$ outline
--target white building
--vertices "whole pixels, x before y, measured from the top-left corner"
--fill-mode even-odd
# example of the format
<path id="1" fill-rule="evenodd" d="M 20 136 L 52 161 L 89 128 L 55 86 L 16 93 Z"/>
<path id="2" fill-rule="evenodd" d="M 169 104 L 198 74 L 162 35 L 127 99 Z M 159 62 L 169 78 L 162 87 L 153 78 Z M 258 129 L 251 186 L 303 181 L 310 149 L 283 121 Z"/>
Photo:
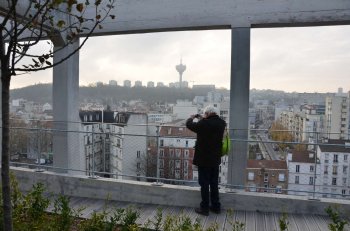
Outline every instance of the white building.
<path id="1" fill-rule="evenodd" d="M 42 110 L 43 112 L 47 111 L 51 111 L 52 109 L 52 108 L 51 104 L 47 103 L 46 103 L 42 106 Z"/>
<path id="2" fill-rule="evenodd" d="M 149 88 L 153 88 L 155 86 L 153 81 L 149 81 L 147 84 L 148 89 Z"/>
<path id="3" fill-rule="evenodd" d="M 328 142 L 323 145 L 319 145 L 317 152 L 318 156 L 320 160 L 320 167 L 321 171 L 320 178 L 322 182 L 322 193 L 330 193 L 322 195 L 325 197 L 329 197 L 350 199 L 350 184 L 349 180 L 350 176 L 349 168 L 350 162 L 350 140 L 328 140 Z"/>
<path id="4" fill-rule="evenodd" d="M 112 86 L 117 86 L 118 85 L 116 80 L 109 80 L 109 85 Z"/>
<path id="5" fill-rule="evenodd" d="M 141 167 L 141 155 L 145 155 L 147 151 L 147 114 L 124 112 L 117 112 L 87 111 L 80 111 L 80 117 L 82 122 L 81 127 L 80 140 L 84 155 L 78 157 L 74 160 L 76 166 L 86 170 L 88 175 L 92 175 L 92 171 L 98 172 L 113 173 L 111 174 L 96 174 L 102 176 L 136 180 L 135 176 L 142 176 L 140 169 Z"/>
<path id="6" fill-rule="evenodd" d="M 131 81 L 129 80 L 124 80 L 124 87 L 131 87 Z"/>
<path id="7" fill-rule="evenodd" d="M 142 87 L 142 81 L 137 80 L 136 82 L 135 80 L 135 85 L 133 86 L 138 87 Z"/>
<path id="8" fill-rule="evenodd" d="M 326 97 L 325 121 L 325 128 L 326 132 L 325 137 L 331 139 L 349 139 L 348 135 L 349 121 L 349 97 L 345 96 L 335 96 L 331 97 Z"/>
<path id="9" fill-rule="evenodd" d="M 177 100 L 176 104 L 173 107 L 173 113 L 177 120 L 178 119 L 186 119 L 190 117 L 190 115 L 193 115 L 198 113 L 198 109 L 197 106 L 192 104 L 192 102 L 188 101 Z"/>
<path id="10" fill-rule="evenodd" d="M 157 123 L 169 123 L 169 122 L 173 121 L 173 115 L 169 114 L 159 113 L 148 113 L 148 120 L 151 124 L 152 122 Z"/>
<path id="11" fill-rule="evenodd" d="M 142 172 L 142 164 L 146 164 L 142 162 L 142 157 L 147 154 L 147 125 L 148 123 L 147 114 L 143 113 L 123 112 L 119 112 L 116 117 L 116 122 L 121 125 L 124 129 L 123 150 L 123 167 L 122 169 L 123 179 L 128 179 L 135 180 L 135 177 L 127 177 L 130 176 L 144 176 Z"/>
<path id="12" fill-rule="evenodd" d="M 164 87 L 165 86 L 163 82 L 157 82 L 157 87 Z"/>
<path id="13" fill-rule="evenodd" d="M 293 151 L 292 153 L 288 153 L 287 160 L 288 171 L 289 175 L 288 180 L 288 194 L 295 195 L 314 196 L 313 192 L 320 192 L 320 187 L 322 179 L 320 176 L 321 171 L 318 160 L 314 153 L 306 151 Z M 315 196 L 319 196 L 319 194 L 315 194 Z"/>

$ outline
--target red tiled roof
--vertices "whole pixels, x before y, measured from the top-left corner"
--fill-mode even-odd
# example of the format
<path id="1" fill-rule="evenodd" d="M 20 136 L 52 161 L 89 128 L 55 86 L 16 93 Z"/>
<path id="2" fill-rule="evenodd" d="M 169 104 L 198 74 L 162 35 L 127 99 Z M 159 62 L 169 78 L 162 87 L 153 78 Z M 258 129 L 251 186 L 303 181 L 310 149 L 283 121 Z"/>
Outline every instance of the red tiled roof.
<path id="1" fill-rule="evenodd" d="M 287 164 L 285 160 L 248 160 L 247 163 L 247 168 L 257 168 L 274 169 L 280 169 L 287 170 Z"/>
<path id="2" fill-rule="evenodd" d="M 315 161 L 315 157 L 314 153 L 312 153 L 308 151 L 299 151 L 293 150 L 292 154 L 292 158 L 291 162 L 295 162 L 308 163 L 314 163 Z M 311 158 L 309 154 L 313 154 Z"/>

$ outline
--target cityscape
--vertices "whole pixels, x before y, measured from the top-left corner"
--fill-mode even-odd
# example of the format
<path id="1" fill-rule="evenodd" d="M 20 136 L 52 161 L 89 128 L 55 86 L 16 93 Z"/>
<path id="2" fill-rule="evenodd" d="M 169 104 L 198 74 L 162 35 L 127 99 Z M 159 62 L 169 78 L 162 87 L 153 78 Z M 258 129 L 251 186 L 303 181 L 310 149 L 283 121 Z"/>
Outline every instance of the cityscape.
<path id="1" fill-rule="evenodd" d="M 120 87 L 116 80 L 110 80 L 107 85 L 101 82 L 91 83 L 90 88 L 103 91 L 104 87 L 142 91 L 142 89 L 176 89 L 183 95 L 183 91 L 199 93 L 201 95 L 186 95 L 187 99 L 178 99 L 164 100 L 167 93 L 161 94 L 158 99 L 146 101 L 147 97 L 136 98 L 129 100 L 111 98 L 107 101 L 103 98 L 84 98 L 80 103 L 79 121 L 69 121 L 73 123 L 79 123 L 78 130 L 74 131 L 80 143 L 80 155 L 77 159 L 75 168 L 83 171 L 88 175 L 101 172 L 95 175 L 103 177 L 144 181 L 152 181 L 158 179 L 171 184 L 197 185 L 198 174 L 196 167 L 192 165 L 196 135 L 184 126 L 187 118 L 192 114 L 202 113 L 202 109 L 208 105 L 216 107 L 229 127 L 230 121 L 229 109 L 230 105 L 229 91 L 224 89 L 216 89 L 214 85 L 194 85 L 190 88 L 187 81 L 182 81 L 186 66 L 181 62 L 176 67 L 180 80 L 167 86 L 161 82 L 156 83 L 149 81 L 145 87 L 140 80 L 132 84 L 130 80 L 125 80 Z M 245 191 L 313 196 L 318 193 L 325 197 L 349 198 L 349 167 L 348 156 L 350 152 L 349 130 L 350 104 L 349 94 L 340 87 L 336 93 L 286 93 L 282 91 L 262 90 L 251 89 L 249 109 L 249 151 L 246 172 Z M 19 162 L 47 165 L 52 164 L 52 107 L 51 102 L 35 102 L 22 98 L 12 98 L 11 103 L 11 116 L 12 126 L 11 137 L 15 137 L 11 143 L 11 158 L 14 163 Z M 227 184 L 227 175 L 228 157 L 224 156 L 220 168 L 219 182 L 223 185 Z M 231 140 L 235 139 L 235 133 L 233 129 Z"/>
<path id="2" fill-rule="evenodd" d="M 20 1 L 0 0 L 1 35 L 0 63 L 1 69 L 2 105 L 1 210 L 3 230 L 190 230 L 343 230 L 349 228 L 350 201 L 350 83 L 349 74 L 350 34 L 350 3 L 343 0 L 309 0 L 306 5 L 300 1 L 229 1 L 225 0 L 131 1 Z M 221 125 L 214 128 L 214 120 L 207 123 L 210 133 L 202 137 L 202 129 L 192 129 L 197 121 L 205 123 L 200 115 L 214 118 Z M 230 144 L 220 142 L 221 130 Z M 212 148 L 221 155 L 212 159 Z"/>

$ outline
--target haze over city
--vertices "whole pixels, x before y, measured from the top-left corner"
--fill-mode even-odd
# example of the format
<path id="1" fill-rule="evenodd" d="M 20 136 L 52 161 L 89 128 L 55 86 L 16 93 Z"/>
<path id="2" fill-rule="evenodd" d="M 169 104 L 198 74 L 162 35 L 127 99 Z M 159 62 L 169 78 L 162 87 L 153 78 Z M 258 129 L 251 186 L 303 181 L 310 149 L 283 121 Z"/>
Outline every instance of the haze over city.
<path id="1" fill-rule="evenodd" d="M 215 84 L 217 88 L 229 88 L 230 72 L 231 35 L 229 30 L 213 30 L 209 31 L 196 31 L 174 32 L 95 37 L 90 39 L 80 52 L 80 85 L 86 85 L 99 81 L 106 83 L 110 80 L 116 80 L 120 86 L 124 80 L 136 81 L 141 80 L 144 86 L 149 81 L 169 83 L 179 81 L 179 77 L 175 67 L 182 59 L 187 68 L 183 75 L 183 81 L 187 81 L 191 87 L 194 84 Z M 338 87 L 343 87 L 345 92 L 350 89 L 350 40 L 350 26 L 329 26 L 325 27 L 285 28 L 259 29 L 251 29 L 251 75 L 250 88 L 304 92 L 336 92 Z M 52 82 L 52 70 L 20 75 L 13 78 L 11 88 L 18 88 L 37 83 L 45 83 Z"/>

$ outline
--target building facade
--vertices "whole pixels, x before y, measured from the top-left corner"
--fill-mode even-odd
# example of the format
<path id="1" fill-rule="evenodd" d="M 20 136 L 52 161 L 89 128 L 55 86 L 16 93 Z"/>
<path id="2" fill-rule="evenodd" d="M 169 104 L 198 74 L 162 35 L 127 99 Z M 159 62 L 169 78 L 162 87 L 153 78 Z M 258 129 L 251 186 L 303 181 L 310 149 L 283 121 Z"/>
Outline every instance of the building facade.
<path id="1" fill-rule="evenodd" d="M 248 160 L 247 164 L 246 173 L 245 172 L 246 178 L 246 191 L 262 192 L 275 193 L 281 193 L 286 194 L 286 189 L 288 189 L 288 170 L 287 166 L 286 161 L 280 160 Z"/>

